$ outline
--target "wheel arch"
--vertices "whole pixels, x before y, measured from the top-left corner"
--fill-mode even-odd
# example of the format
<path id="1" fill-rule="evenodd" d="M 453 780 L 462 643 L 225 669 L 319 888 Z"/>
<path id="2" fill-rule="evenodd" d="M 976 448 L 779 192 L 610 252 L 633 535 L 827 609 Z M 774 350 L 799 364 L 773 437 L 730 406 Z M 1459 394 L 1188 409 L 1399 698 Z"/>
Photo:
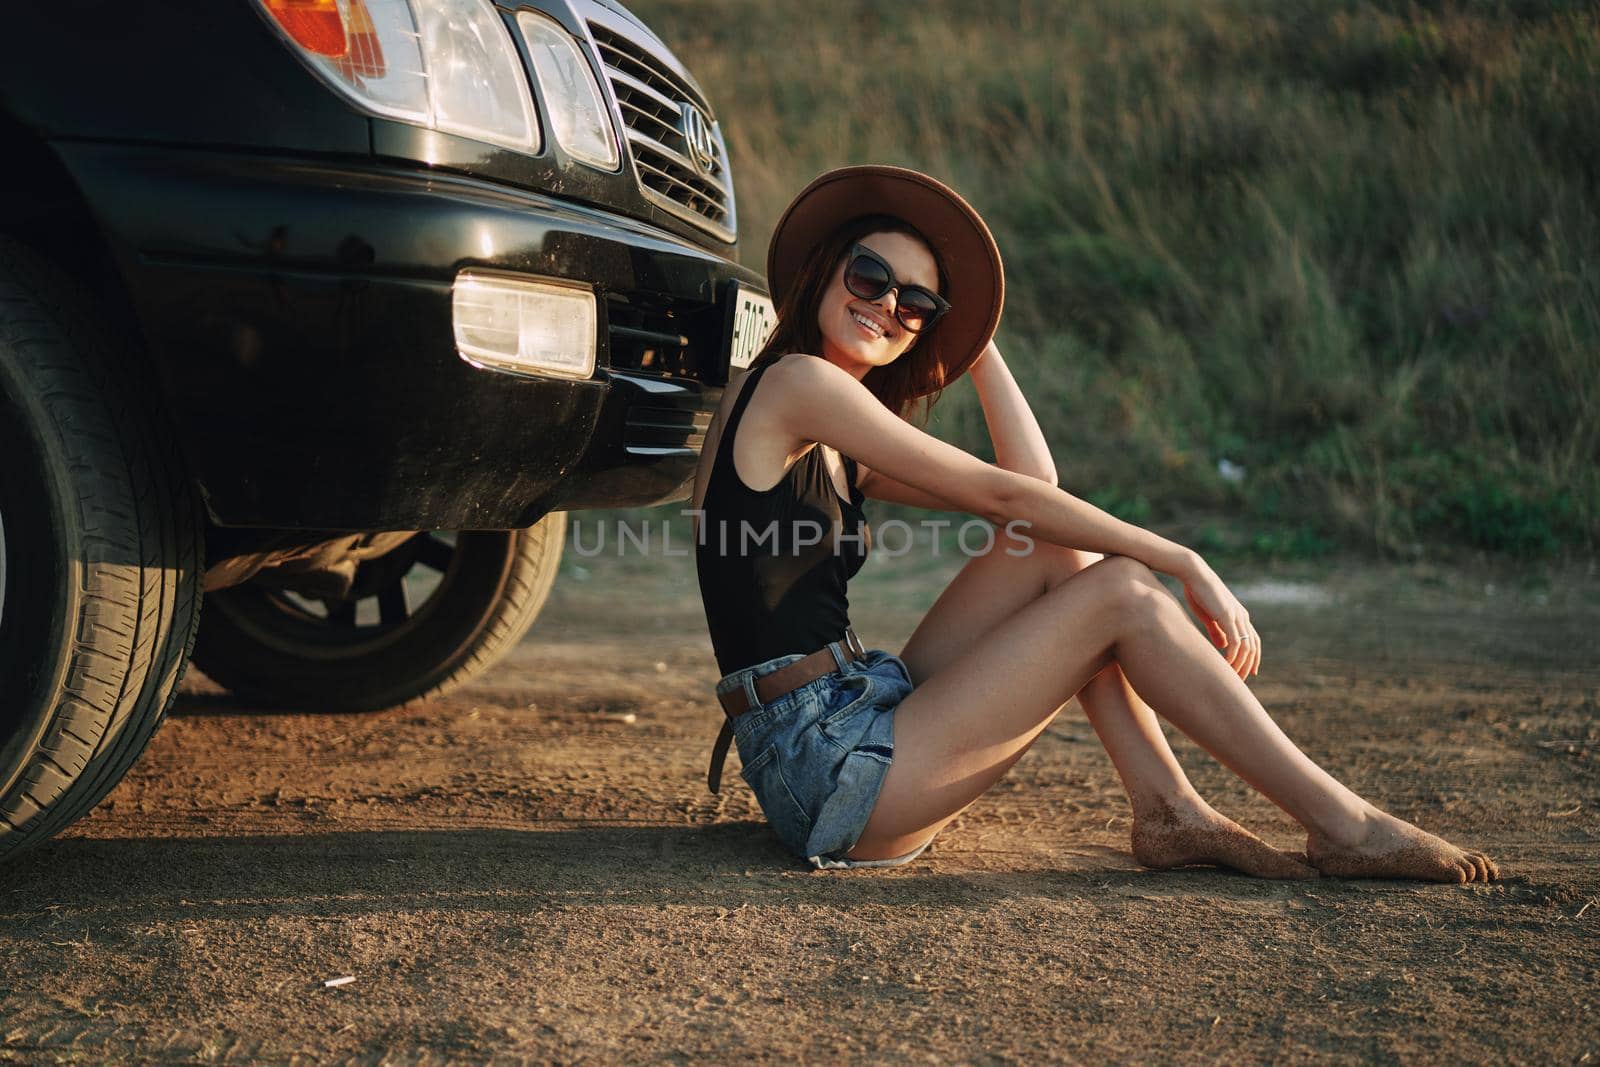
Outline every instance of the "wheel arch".
<path id="1" fill-rule="evenodd" d="M 146 395 L 162 406 L 151 415 L 173 425 L 173 400 L 151 352 L 149 343 L 131 298 L 128 283 L 105 229 L 71 172 L 46 138 L 20 121 L 9 109 L 0 105 L 0 145 L 5 145 L 10 158 L 0 170 L 0 236 L 11 239 L 82 287 L 103 317 L 105 326 L 133 343 L 122 346 L 120 355 L 130 363 L 121 372 L 146 382 Z M 203 489 L 195 480 L 186 442 L 179 435 L 177 442 L 184 465 L 184 476 L 205 501 Z"/>

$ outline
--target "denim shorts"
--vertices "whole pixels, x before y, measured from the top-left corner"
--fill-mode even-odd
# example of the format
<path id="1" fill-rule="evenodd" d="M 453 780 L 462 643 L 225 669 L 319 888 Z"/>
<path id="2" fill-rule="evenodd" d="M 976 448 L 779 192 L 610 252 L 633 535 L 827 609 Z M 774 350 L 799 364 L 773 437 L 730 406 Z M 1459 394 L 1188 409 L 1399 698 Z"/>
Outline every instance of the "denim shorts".
<path id="1" fill-rule="evenodd" d="M 923 850 L 890 860 L 860 861 L 845 858 L 864 830 L 893 757 L 893 709 L 914 689 L 906 665 L 898 656 L 880 649 L 868 649 L 865 654 L 763 705 L 755 700 L 754 680 L 804 657 L 799 653 L 782 655 L 726 675 L 716 684 L 717 695 L 746 686 L 752 709 L 734 719 L 734 738 L 742 763 L 741 775 L 753 790 L 770 826 L 789 850 L 819 868 L 892 865 L 911 860 Z"/>

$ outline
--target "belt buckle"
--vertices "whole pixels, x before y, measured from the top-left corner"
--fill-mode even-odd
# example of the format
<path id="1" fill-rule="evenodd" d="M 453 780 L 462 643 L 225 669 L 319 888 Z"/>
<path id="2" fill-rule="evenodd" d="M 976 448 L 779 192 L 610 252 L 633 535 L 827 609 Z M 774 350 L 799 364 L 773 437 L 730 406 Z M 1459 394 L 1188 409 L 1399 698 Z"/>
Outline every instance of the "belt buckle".
<path id="1" fill-rule="evenodd" d="M 866 650 L 862 643 L 853 630 L 853 628 L 847 627 L 845 634 L 845 638 L 846 646 L 850 648 L 858 657 L 865 656 Z"/>

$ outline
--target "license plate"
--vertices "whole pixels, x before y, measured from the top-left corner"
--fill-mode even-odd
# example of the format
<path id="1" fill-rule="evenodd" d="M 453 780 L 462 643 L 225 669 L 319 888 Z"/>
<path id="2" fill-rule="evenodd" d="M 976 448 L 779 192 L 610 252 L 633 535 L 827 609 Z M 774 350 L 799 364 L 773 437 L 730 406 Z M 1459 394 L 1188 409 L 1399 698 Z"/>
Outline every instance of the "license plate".
<path id="1" fill-rule="evenodd" d="M 768 338 L 776 322 L 775 308 L 772 301 L 766 296 L 735 282 L 732 297 L 733 308 L 729 360 L 730 369 L 748 368 Z"/>

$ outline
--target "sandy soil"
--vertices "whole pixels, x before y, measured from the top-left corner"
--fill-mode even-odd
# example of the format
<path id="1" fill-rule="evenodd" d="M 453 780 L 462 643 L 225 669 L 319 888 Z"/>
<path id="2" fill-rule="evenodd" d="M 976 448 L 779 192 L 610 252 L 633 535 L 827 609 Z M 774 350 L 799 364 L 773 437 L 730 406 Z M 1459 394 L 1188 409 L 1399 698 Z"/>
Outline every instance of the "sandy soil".
<path id="1" fill-rule="evenodd" d="M 1266 883 L 1214 871 L 1142 872 L 1127 851 L 1128 810 L 1108 763 L 1080 715 L 1070 708 L 1008 779 L 950 829 L 920 863 L 892 872 L 810 873 L 784 856 L 731 767 L 722 798 L 704 791 L 704 764 L 718 722 L 708 695 L 716 676 L 687 561 L 593 560 L 576 566 L 571 557 L 542 623 L 507 662 L 466 692 L 413 708 L 366 716 L 284 714 L 235 706 L 199 678 L 131 775 L 91 817 L 0 871 L 0 1061 L 350 1062 L 872 1060 L 989 1062 L 1111 1058 L 1593 1062 L 1600 1057 L 1600 774 L 1600 579 L 1592 567 L 1536 578 L 1348 565 L 1235 579 L 1267 642 L 1257 693 L 1309 752 L 1396 813 L 1496 856 L 1506 878 L 1488 887 L 1336 882 Z M 951 567 L 873 561 L 853 589 L 859 630 L 870 644 L 897 650 Z M 1215 806 L 1282 846 L 1299 845 L 1290 822 L 1189 745 L 1178 753 Z"/>

